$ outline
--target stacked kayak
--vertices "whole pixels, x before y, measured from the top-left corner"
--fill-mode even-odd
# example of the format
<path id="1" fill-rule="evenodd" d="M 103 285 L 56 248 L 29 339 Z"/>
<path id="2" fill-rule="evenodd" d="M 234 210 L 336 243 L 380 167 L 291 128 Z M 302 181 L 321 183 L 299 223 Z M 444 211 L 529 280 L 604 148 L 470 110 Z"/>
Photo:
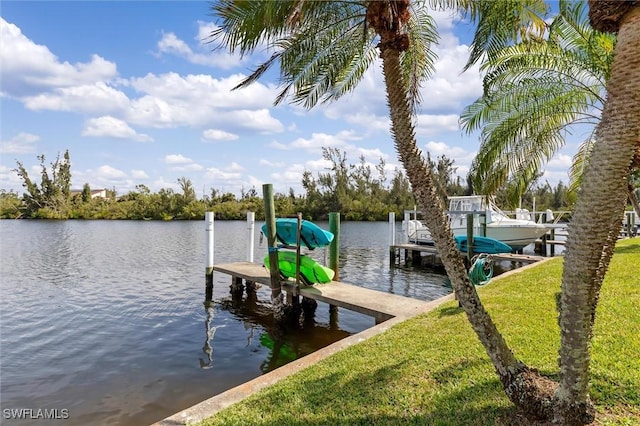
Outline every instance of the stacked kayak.
<path id="1" fill-rule="evenodd" d="M 333 270 L 321 264 L 308 255 L 300 254 L 300 279 L 309 286 L 318 283 L 327 283 L 331 281 L 335 274 Z M 302 220 L 300 232 L 300 246 L 312 250 L 319 247 L 326 247 L 333 241 L 334 235 L 330 232 L 323 229 L 310 221 Z M 276 238 L 285 248 L 296 248 L 298 241 L 297 235 L 298 231 L 298 218 L 276 218 Z M 283 278 L 296 278 L 296 267 L 297 255 L 295 251 L 278 249 L 278 267 Z M 265 268 L 270 268 L 269 254 L 264 259 Z M 266 235 L 266 223 L 262 227 L 262 232 Z"/>
<path id="2" fill-rule="evenodd" d="M 326 267 L 307 255 L 300 254 L 300 272 L 301 278 L 305 284 L 310 285 L 318 283 L 326 283 L 331 281 L 334 276 L 334 271 L 330 268 Z M 278 251 L 278 264 L 281 275 L 286 278 L 296 278 L 296 252 L 290 251 Z M 265 267 L 270 268 L 269 254 L 264 259 L 264 263 Z"/>
<path id="3" fill-rule="evenodd" d="M 302 246 L 312 250 L 319 247 L 326 247 L 331 243 L 334 237 L 332 233 L 321 228 L 312 222 L 302 219 L 301 223 L 300 242 Z M 286 246 L 296 246 L 297 242 L 297 234 L 298 220 L 295 218 L 276 218 L 276 239 Z M 263 234 L 267 235 L 266 223 L 261 227 Z"/>

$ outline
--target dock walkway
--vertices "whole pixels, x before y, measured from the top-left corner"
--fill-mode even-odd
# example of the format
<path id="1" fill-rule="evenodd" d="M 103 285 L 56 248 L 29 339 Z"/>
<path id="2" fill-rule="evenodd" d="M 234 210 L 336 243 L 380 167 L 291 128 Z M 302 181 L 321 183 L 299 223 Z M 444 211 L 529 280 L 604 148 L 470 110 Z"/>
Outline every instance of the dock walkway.
<path id="1" fill-rule="evenodd" d="M 318 284 L 311 286 L 300 285 L 299 294 L 305 297 L 375 317 L 378 322 L 385 321 L 394 317 L 406 318 L 411 317 L 423 311 L 428 306 L 428 302 L 366 288 L 332 280 L 330 283 Z M 233 262 L 213 266 L 213 270 L 249 281 L 269 285 L 270 281 L 269 271 L 261 265 L 250 262 Z M 295 284 L 291 281 L 285 281 L 282 285 L 282 289 L 289 292 L 295 292 Z"/>
<path id="2" fill-rule="evenodd" d="M 401 263 L 401 253 L 404 253 L 404 258 L 406 262 L 414 262 L 424 257 L 429 265 L 442 265 L 437 249 L 434 246 L 408 243 L 403 244 L 396 244 L 391 246 L 390 250 L 392 254 L 391 258 L 392 262 Z M 545 259 L 546 257 L 542 256 L 523 254 L 509 253 L 491 254 L 493 260 L 500 261 L 508 261 L 522 263 L 534 263 Z"/>

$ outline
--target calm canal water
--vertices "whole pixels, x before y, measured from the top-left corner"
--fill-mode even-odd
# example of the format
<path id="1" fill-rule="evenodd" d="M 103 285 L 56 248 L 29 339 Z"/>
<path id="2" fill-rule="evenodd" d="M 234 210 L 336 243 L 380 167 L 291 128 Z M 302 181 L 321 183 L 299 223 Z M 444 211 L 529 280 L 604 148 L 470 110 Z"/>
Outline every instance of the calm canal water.
<path id="1" fill-rule="evenodd" d="M 3 424 L 47 424 L 51 421 L 7 420 L 7 410 L 32 409 L 35 417 L 38 409 L 58 410 L 57 415 L 68 417 L 64 424 L 89 425 L 147 425 L 374 324 L 374 319 L 341 308 L 337 324 L 330 321 L 328 305 L 319 303 L 315 318 L 297 327 L 284 329 L 273 326 L 268 310 L 269 292 L 265 287 L 257 291 L 257 299 L 233 304 L 229 292 L 230 276 L 214 273 L 214 305 L 204 306 L 205 222 L 69 221 L 33 221 L 1 220 L 0 225 L 0 278 L 2 301 L 0 307 L 0 401 Z M 387 223 L 344 222 L 341 227 L 340 264 L 342 281 L 429 301 L 449 293 L 445 276 L 423 270 L 389 267 Z M 243 221 L 215 221 L 215 262 L 246 260 L 247 223 Z M 266 243 L 259 240 L 260 222 L 256 222 L 255 261 L 259 263 L 266 253 Z M 327 222 L 318 224 L 328 229 Z"/>

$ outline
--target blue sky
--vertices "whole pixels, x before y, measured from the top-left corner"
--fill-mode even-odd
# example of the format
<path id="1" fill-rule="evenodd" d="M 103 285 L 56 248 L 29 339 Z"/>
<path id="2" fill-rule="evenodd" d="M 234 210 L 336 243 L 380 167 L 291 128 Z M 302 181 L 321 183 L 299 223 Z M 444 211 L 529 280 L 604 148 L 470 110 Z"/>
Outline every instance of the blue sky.
<path id="1" fill-rule="evenodd" d="M 390 178 L 399 165 L 389 132 L 389 120 L 380 65 L 372 67 L 354 93 L 309 111 L 290 105 L 272 106 L 277 92 L 274 79 L 265 79 L 243 90 L 230 90 L 269 54 L 263 51 L 240 59 L 203 42 L 215 27 L 208 2 L 190 1 L 97 2 L 81 1 L 60 2 L 4 1 L 0 4 L 1 72 L 0 189 L 22 191 L 21 182 L 12 170 L 20 160 L 39 182 L 38 154 L 45 154 L 48 164 L 68 148 L 72 159 L 72 187 L 113 188 L 122 196 L 142 183 L 154 191 L 164 188 L 179 189 L 177 178 L 189 177 L 199 196 L 213 189 L 237 194 L 255 187 L 260 194 L 262 183 L 273 183 L 275 191 L 303 193 L 300 179 L 305 169 L 316 175 L 329 165 L 322 159 L 322 147 L 335 147 L 346 152 L 349 163 L 356 164 L 362 154 L 372 166 L 384 158 Z M 477 67 L 461 75 L 473 28 L 455 21 L 449 13 L 436 13 L 440 37 L 435 75 L 422 89 L 423 101 L 416 120 L 417 138 L 420 148 L 434 158 L 443 154 L 455 160 L 459 175 L 464 176 L 478 147 L 477 137 L 464 135 L 457 125 L 460 111 L 482 93 L 481 76 Z M 568 141 L 566 146 L 548 165 L 544 177 L 553 185 L 560 179 L 567 183 L 566 172 L 578 143 Z"/>

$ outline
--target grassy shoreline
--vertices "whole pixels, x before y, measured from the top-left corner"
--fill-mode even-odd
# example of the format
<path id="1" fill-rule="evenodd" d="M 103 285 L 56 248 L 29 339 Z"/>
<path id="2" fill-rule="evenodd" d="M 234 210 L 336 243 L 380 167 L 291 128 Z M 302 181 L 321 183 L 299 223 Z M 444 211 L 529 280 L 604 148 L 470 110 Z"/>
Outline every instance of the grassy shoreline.
<path id="1" fill-rule="evenodd" d="M 404 322 L 384 333 L 338 353 L 218 413 L 201 424 L 206 425 L 295 425 L 300 424 L 339 425 L 491 425 L 499 423 L 513 412 L 513 407 L 506 397 L 486 355 L 456 302 L 450 302 L 429 313 Z M 640 323 L 640 237 L 619 242 L 602 290 L 592 345 L 591 394 L 598 411 L 597 423 L 609 425 L 632 425 L 640 423 Z M 563 260 L 559 258 L 498 280 L 479 291 L 485 305 L 518 358 L 556 380 L 559 337 L 554 294 L 559 291 Z"/>

